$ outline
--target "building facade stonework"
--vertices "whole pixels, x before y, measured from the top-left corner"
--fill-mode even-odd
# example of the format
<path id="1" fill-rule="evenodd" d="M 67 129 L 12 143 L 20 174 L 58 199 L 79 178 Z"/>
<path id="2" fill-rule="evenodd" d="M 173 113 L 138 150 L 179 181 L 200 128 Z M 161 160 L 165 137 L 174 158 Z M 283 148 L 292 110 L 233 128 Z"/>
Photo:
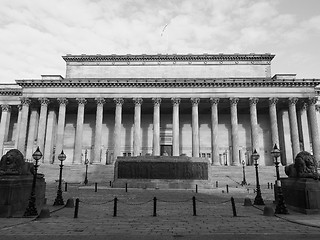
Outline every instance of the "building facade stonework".
<path id="1" fill-rule="evenodd" d="M 202 157 L 209 159 L 213 166 L 230 165 L 241 165 L 243 161 L 248 165 L 252 164 L 251 155 L 255 148 L 260 155 L 260 165 L 274 165 L 270 152 L 275 144 L 279 146 L 281 153 L 281 160 L 284 165 L 292 163 L 295 155 L 302 150 L 311 151 L 320 162 L 320 151 L 319 128 L 320 120 L 318 95 L 320 79 L 297 79 L 295 74 L 277 74 L 271 77 L 271 62 L 275 55 L 270 54 L 239 54 L 159 55 L 67 55 L 62 57 L 66 63 L 66 78 L 59 75 L 42 75 L 42 79 L 16 80 L 16 84 L 0 84 L 1 121 L 0 126 L 0 152 L 3 156 L 8 149 L 18 148 L 29 160 L 38 145 L 44 154 L 43 163 L 58 164 L 57 156 L 63 150 L 67 156 L 66 164 L 83 164 L 86 156 L 92 164 L 113 164 L 118 156 L 162 155 Z"/>

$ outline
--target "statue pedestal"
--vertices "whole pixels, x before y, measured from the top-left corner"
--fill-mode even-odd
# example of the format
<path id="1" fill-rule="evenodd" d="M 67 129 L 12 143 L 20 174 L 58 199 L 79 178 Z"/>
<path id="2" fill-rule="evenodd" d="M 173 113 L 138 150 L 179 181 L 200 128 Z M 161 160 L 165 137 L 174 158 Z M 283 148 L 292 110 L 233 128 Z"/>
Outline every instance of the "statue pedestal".
<path id="1" fill-rule="evenodd" d="M 286 205 L 296 211 L 301 212 L 307 214 L 315 214 L 320 213 L 320 181 L 309 178 L 281 178 L 281 184 L 283 193 Z"/>
<path id="2" fill-rule="evenodd" d="M 193 158 L 185 156 L 140 156 L 136 157 L 118 157 L 115 163 L 115 180 L 113 186 L 122 187 L 128 182 L 128 187 L 147 188 L 194 188 L 196 184 L 205 185 L 208 181 L 208 172 L 209 160 L 202 158 Z"/>
<path id="3" fill-rule="evenodd" d="M 2 175 L 0 178 L 0 217 L 8 217 L 17 216 L 22 217 L 28 205 L 32 189 L 33 175 Z M 42 174 L 37 176 L 36 189 L 35 188 L 36 199 L 36 206 L 39 214 L 42 207 L 45 203 L 45 193 L 46 185 L 45 180 Z"/>

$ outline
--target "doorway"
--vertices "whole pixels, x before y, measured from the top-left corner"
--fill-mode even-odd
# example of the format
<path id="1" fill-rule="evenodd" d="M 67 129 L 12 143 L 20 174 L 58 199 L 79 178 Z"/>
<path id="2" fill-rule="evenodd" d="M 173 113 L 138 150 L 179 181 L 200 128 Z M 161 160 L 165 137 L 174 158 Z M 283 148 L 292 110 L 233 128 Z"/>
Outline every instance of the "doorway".
<path id="1" fill-rule="evenodd" d="M 161 145 L 160 147 L 160 151 L 162 152 L 160 152 L 161 156 L 172 156 L 172 145 Z"/>

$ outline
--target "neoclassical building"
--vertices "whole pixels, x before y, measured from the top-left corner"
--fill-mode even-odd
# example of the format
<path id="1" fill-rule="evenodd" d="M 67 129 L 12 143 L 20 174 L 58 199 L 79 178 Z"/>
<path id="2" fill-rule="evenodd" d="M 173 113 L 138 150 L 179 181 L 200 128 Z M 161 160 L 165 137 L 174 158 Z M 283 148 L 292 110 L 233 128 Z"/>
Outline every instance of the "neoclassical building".
<path id="1" fill-rule="evenodd" d="M 92 164 L 113 164 L 117 156 L 162 155 L 178 156 L 184 154 L 188 156 L 208 158 L 213 166 L 226 165 L 240 165 L 244 160 L 247 165 L 252 164 L 250 156 L 255 148 L 260 155 L 260 165 L 272 165 L 273 161 L 270 154 L 274 144 L 278 145 L 281 151 L 281 160 L 283 164 L 292 163 L 295 155 L 302 150 L 310 151 L 320 161 L 320 153 L 318 100 L 320 79 L 297 79 L 295 74 L 277 74 L 271 77 L 271 64 L 274 54 L 223 54 L 177 55 L 84 55 L 63 55 L 66 66 L 66 76 L 54 75 L 42 75 L 41 79 L 16 80 L 16 84 L 0 84 L 1 121 L 0 126 L 0 153 L 4 154 L 9 149 L 18 148 L 28 159 L 32 159 L 32 154 L 38 145 L 44 155 L 43 162 L 49 164 L 58 163 L 57 155 L 63 150 L 67 156 L 66 164 L 83 164 L 86 157 Z"/>

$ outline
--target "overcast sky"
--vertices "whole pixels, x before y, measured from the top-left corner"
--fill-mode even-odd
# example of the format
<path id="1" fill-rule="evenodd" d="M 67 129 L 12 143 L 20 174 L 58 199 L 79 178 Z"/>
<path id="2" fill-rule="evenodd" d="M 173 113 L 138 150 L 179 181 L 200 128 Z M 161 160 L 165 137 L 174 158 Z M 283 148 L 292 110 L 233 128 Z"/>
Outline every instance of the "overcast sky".
<path id="1" fill-rule="evenodd" d="M 0 83 L 13 83 L 17 79 L 40 79 L 42 74 L 52 74 L 65 76 L 65 63 L 61 56 L 68 54 L 124 54 L 191 53 L 195 54 L 210 53 L 272 53 L 277 55 L 272 62 L 272 75 L 278 73 L 297 73 L 297 78 L 320 78 L 320 0 L 314 0 L 51 0 L 0 0 Z"/>

